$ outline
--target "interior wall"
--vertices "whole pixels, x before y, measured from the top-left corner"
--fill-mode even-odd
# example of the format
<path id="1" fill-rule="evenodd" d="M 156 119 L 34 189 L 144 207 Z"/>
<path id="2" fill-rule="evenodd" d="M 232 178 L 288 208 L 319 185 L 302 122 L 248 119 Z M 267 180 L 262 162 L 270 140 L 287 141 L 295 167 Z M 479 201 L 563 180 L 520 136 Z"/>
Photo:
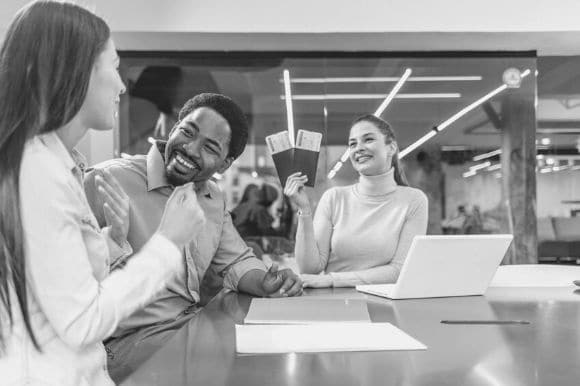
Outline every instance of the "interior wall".
<path id="1" fill-rule="evenodd" d="M 239 1 L 225 0 L 203 1 L 177 0 L 168 1 L 148 0 L 77 0 L 108 20 L 114 31 L 154 31 L 169 32 L 173 31 L 210 32 L 276 32 L 291 33 L 314 32 L 373 32 L 396 31 L 480 31 L 484 32 L 505 31 L 580 31 L 577 15 L 580 11 L 580 3 L 575 0 L 559 0 L 557 8 L 552 2 L 521 0 L 490 0 L 483 2 L 452 0 L 411 0 L 407 1 L 389 0 L 368 0 L 363 3 L 349 1 L 323 0 L 296 0 L 289 2 L 276 2 L 275 7 L 270 0 L 253 0 Z M 3 0 L 0 4 L 0 25 L 5 26 L 16 10 L 30 1 L 27 0 Z"/>
<path id="2" fill-rule="evenodd" d="M 403 51 L 480 50 L 538 50 L 541 55 L 558 55 L 579 53 L 580 27 L 576 15 L 580 13 L 580 2 L 573 0 L 560 0 L 557 7 L 548 2 L 521 0 L 480 2 L 453 0 L 411 0 L 407 1 L 387 0 L 369 0 L 364 3 L 332 0 L 277 2 L 274 7 L 271 1 L 263 0 L 236 1 L 230 0 L 200 1 L 178 0 L 167 1 L 147 0 L 76 0 L 103 17 L 110 23 L 118 48 L 126 50 L 252 50 L 399 50 Z M 3 0 L 0 4 L 0 35 L 2 35 L 13 16 L 29 0 Z"/>

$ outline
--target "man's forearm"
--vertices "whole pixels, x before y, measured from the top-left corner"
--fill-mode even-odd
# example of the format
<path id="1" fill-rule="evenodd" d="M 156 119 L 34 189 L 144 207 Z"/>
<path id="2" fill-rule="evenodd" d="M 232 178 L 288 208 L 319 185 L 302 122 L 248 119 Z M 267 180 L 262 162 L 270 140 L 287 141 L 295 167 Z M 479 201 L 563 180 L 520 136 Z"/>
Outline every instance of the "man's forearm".
<path id="1" fill-rule="evenodd" d="M 256 296 L 265 296 L 264 290 L 262 288 L 262 283 L 264 279 L 266 272 L 258 269 L 254 269 L 249 271 L 242 276 L 238 282 L 238 291 L 241 292 Z"/>

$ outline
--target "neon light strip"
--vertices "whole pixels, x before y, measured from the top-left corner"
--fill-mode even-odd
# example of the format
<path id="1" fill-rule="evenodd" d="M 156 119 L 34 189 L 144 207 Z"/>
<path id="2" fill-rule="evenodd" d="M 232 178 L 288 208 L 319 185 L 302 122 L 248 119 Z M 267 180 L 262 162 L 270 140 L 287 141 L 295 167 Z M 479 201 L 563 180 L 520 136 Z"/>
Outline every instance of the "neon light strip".
<path id="1" fill-rule="evenodd" d="M 286 69 L 283 70 L 284 85 L 286 105 L 287 115 L 288 134 L 289 136 L 290 143 L 294 148 L 294 130 L 292 98 L 291 92 L 289 71 Z"/>
<path id="2" fill-rule="evenodd" d="M 399 153 L 399 159 L 401 159 L 414 150 L 433 137 L 437 134 L 436 128 L 434 128 L 434 129 L 430 131 L 422 137 Z"/>
<path id="3" fill-rule="evenodd" d="M 401 88 L 412 73 L 411 69 L 407 68 L 402 76 L 389 93 L 385 99 L 377 109 L 374 114 L 375 116 L 379 117 L 384 111 Z"/>
<path id="4" fill-rule="evenodd" d="M 290 81 L 293 83 L 356 83 L 389 82 L 396 82 L 401 78 L 397 77 L 313 77 L 311 78 L 294 78 Z M 407 81 L 418 82 L 454 81 L 478 81 L 482 80 L 482 76 L 418 76 L 414 77 L 410 77 Z M 283 80 L 279 81 L 283 83 Z"/>
<path id="5" fill-rule="evenodd" d="M 487 161 L 476 165 L 474 165 L 469 167 L 470 171 L 476 171 L 482 169 L 487 168 L 491 166 L 491 162 Z"/>
<path id="6" fill-rule="evenodd" d="M 501 154 L 501 149 L 499 149 L 486 153 L 481 154 L 473 157 L 473 161 L 480 161 L 484 159 L 493 157 L 493 156 Z"/>
<path id="7" fill-rule="evenodd" d="M 400 159 L 401 159 L 422 144 L 432 137 L 446 128 L 464 115 L 499 93 L 503 91 L 507 88 L 507 84 L 503 84 L 497 88 L 464 108 L 449 118 L 439 125 L 434 127 L 431 131 L 411 145 L 402 151 L 400 153 Z M 530 70 L 526 69 L 521 75 L 522 79 L 530 74 Z"/>
<path id="8" fill-rule="evenodd" d="M 306 101 L 329 100 L 361 100 L 384 99 L 389 95 L 383 94 L 297 94 L 292 96 L 292 99 L 296 101 Z M 461 98 L 461 93 L 408 93 L 406 94 L 399 94 L 394 97 L 397 99 L 444 99 Z M 280 99 L 283 100 L 287 99 L 285 95 L 280 95 Z"/>

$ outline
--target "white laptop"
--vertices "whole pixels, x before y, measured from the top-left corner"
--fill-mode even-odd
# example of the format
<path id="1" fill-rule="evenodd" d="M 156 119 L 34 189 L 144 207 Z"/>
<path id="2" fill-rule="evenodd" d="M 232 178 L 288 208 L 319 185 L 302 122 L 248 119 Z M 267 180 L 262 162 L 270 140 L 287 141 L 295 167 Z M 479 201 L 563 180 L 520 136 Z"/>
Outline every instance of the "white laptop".
<path id="1" fill-rule="evenodd" d="M 356 290 L 363 292 L 392 299 L 401 299 L 480 295 L 484 294 L 513 239 L 513 235 L 501 234 L 493 235 L 457 235 L 415 236 L 408 253 L 397 282 L 393 284 L 357 285 Z"/>

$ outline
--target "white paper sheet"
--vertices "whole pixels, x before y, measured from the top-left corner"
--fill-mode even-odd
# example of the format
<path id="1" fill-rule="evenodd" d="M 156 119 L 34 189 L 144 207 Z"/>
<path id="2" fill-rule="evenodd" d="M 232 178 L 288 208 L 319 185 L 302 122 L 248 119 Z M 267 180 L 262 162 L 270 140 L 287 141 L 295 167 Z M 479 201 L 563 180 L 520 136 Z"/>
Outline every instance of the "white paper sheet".
<path id="1" fill-rule="evenodd" d="M 353 351 L 418 350 L 424 350 L 428 347 L 389 323 L 337 323 L 335 324 L 273 325 L 236 325 L 236 351 L 241 354 L 262 354 L 300 352 L 330 352 Z"/>
<path id="2" fill-rule="evenodd" d="M 297 324 L 351 322 L 371 323 L 365 299 L 334 299 L 304 296 L 304 297 L 270 299 L 268 298 L 253 298 L 248 313 L 244 321 L 245 324 Z"/>

